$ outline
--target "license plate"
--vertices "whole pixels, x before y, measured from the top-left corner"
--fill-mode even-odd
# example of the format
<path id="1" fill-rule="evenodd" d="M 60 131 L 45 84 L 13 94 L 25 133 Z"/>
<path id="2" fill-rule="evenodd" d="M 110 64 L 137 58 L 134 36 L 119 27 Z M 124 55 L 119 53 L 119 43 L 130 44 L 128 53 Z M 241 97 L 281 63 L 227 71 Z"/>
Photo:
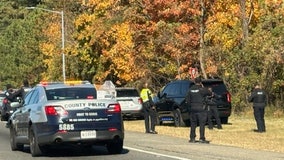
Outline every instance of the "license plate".
<path id="1" fill-rule="evenodd" d="M 122 107 L 127 107 L 127 108 L 131 106 L 130 102 L 128 101 L 119 101 L 119 103 L 121 106 Z"/>
<path id="2" fill-rule="evenodd" d="M 96 138 L 96 131 L 94 130 L 90 130 L 92 131 L 81 131 L 81 138 L 83 139 L 92 138 Z"/>

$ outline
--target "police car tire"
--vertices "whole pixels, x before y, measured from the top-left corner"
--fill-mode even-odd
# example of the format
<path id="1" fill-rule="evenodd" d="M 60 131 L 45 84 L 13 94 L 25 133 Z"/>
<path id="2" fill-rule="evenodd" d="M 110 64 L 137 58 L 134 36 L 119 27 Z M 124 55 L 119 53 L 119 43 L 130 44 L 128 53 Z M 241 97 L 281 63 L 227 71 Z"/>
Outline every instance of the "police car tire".
<path id="1" fill-rule="evenodd" d="M 42 152 L 40 148 L 38 143 L 37 138 L 35 135 L 34 131 L 31 129 L 30 128 L 29 134 L 30 132 L 30 137 L 29 135 L 30 141 L 30 152 L 32 156 L 33 157 L 37 157 L 42 155 Z"/>
<path id="2" fill-rule="evenodd" d="M 10 140 L 11 150 L 14 151 L 22 151 L 24 147 L 24 145 L 22 144 L 17 144 L 16 140 L 16 136 L 14 128 L 11 127 L 10 130 Z"/>
<path id="3" fill-rule="evenodd" d="M 107 145 L 107 149 L 110 154 L 120 154 L 122 152 L 123 148 L 123 140 L 119 139 L 117 140 L 113 140 L 113 141 L 108 143 Z"/>

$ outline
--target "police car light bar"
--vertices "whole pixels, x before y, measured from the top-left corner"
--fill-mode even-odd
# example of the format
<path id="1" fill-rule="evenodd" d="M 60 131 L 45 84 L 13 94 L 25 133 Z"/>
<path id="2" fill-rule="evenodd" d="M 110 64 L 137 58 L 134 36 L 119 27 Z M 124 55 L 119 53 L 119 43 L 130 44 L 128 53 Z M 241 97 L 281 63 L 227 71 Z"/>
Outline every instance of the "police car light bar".
<path id="1" fill-rule="evenodd" d="M 72 81 L 58 82 L 50 82 L 44 81 L 40 82 L 40 85 L 47 86 L 47 85 L 62 84 L 71 85 L 86 84 L 92 84 L 90 82 L 85 80 L 86 81 L 77 80 L 79 81 Z"/>

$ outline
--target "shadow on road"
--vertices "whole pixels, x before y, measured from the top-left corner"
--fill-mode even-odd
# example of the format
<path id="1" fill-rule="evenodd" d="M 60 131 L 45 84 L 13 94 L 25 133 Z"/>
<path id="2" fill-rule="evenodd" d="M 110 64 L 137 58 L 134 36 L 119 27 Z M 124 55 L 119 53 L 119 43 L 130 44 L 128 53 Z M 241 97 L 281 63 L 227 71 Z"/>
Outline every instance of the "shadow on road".
<path id="1" fill-rule="evenodd" d="M 49 148 L 45 151 L 43 156 L 50 157 L 73 157 L 90 156 L 99 156 L 112 155 L 107 151 L 106 147 L 102 146 L 83 147 L 75 146 L 65 146 L 67 147 L 62 147 L 58 148 L 58 147 Z M 28 153 L 30 154 L 30 150 L 29 146 L 25 146 L 23 152 Z M 122 153 L 120 154 L 126 154 L 130 151 L 127 149 L 123 149 Z"/>

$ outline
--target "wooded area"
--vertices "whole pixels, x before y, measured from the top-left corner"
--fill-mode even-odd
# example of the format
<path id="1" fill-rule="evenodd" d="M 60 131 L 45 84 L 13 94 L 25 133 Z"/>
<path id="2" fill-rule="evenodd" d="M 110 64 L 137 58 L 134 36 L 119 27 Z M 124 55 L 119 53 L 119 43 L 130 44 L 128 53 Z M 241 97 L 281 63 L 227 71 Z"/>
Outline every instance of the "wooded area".
<path id="1" fill-rule="evenodd" d="M 203 78 L 222 78 L 226 83 L 233 97 L 234 112 L 244 111 L 249 106 L 246 99 L 255 83 L 259 82 L 269 93 L 269 104 L 280 109 L 284 108 L 284 7 L 284 0 L 146 0 L 12 0 L 0 0 L 0 53 L 1 59 L 0 68 L 0 79 L 2 89 L 9 82 L 19 87 L 25 77 L 33 84 L 43 80 L 55 81 L 63 80 L 63 71 L 66 76 L 66 80 L 88 80 L 94 83 L 102 83 L 106 80 L 110 80 L 118 86 L 133 86 L 139 89 L 146 80 L 150 81 L 153 88 L 156 92 L 166 83 L 175 79 L 187 79 L 191 77 L 189 71 L 191 67 L 196 67 Z M 63 63 L 62 54 L 64 54 L 65 73 L 62 68 Z M 62 23 L 64 34 L 62 33 Z"/>

